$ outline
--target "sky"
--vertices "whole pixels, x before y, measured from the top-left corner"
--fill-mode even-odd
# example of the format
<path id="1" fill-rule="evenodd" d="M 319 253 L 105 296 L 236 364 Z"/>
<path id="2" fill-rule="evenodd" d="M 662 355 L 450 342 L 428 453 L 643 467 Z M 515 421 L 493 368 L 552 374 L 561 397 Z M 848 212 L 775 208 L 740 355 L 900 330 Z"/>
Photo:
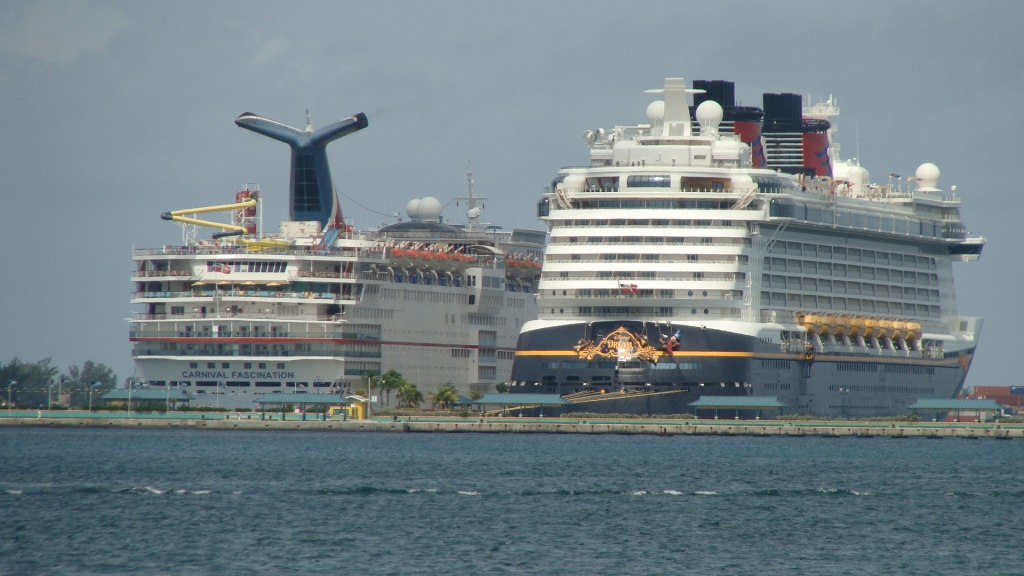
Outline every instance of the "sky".
<path id="1" fill-rule="evenodd" d="M 112 2 L 100 0 L 7 1 L 0 4 L 0 361 L 50 358 L 62 368 L 91 359 L 112 366 L 121 378 L 133 373 L 128 336 L 131 249 L 181 243 L 180 227 L 160 220 L 161 211 L 226 202 L 245 182 L 259 183 L 264 194 L 267 229 L 286 217 L 289 155 L 286 145 L 237 128 L 232 120 L 247 110 L 298 127 L 309 109 L 315 128 L 364 111 L 370 126 L 327 147 L 335 185 L 342 194 L 343 211 L 360 228 L 375 227 L 415 198 L 434 196 L 444 203 L 466 192 L 466 170 L 471 168 L 485 203 L 484 219 L 504 227 L 540 228 L 533 204 L 560 166 L 588 163 L 582 133 L 587 129 L 642 122 L 650 94 L 667 77 L 732 80 L 741 103 L 760 106 L 762 92 L 796 92 L 818 99 L 834 93 L 841 107 L 837 134 L 843 159 L 855 156 L 882 183 L 891 171 L 908 176 L 923 162 L 935 162 L 942 172 L 939 188 L 957 185 L 967 228 L 989 240 L 980 261 L 954 265 L 959 313 L 986 318 L 969 385 L 1017 385 L 1024 370 L 1024 356 L 1016 349 L 1024 316 L 1019 230 L 1024 212 L 1011 174 L 1022 164 L 1020 138 L 1024 133 L 1023 2 L 896 1 L 734 2 L 338 2 Z M 460 221 L 462 208 L 447 207 L 445 218 Z"/>

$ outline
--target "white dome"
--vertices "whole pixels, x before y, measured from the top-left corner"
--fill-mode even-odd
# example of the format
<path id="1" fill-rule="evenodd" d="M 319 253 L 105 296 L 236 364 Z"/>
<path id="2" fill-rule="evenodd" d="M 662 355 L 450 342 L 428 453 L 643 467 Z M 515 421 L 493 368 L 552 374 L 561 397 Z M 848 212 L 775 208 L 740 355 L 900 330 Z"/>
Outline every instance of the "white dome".
<path id="1" fill-rule="evenodd" d="M 924 163 L 917 168 L 915 175 L 918 185 L 918 189 L 924 191 L 938 191 L 937 185 L 940 177 L 940 170 L 934 163 Z"/>
<path id="2" fill-rule="evenodd" d="M 479 217 L 481 213 L 481 209 L 479 207 L 475 207 L 468 210 L 467 215 L 470 219 Z"/>
<path id="3" fill-rule="evenodd" d="M 419 199 L 415 199 L 408 202 L 406 208 L 406 212 L 410 219 L 415 220 L 420 220 L 420 213 L 419 209 L 420 201 Z"/>
<path id="4" fill-rule="evenodd" d="M 651 103 L 647 108 L 646 113 L 646 117 L 648 121 L 652 126 L 661 124 L 663 122 L 665 115 L 665 105 L 664 101 L 659 100 Z"/>
<path id="5" fill-rule="evenodd" d="M 724 117 L 724 112 L 720 104 L 711 100 L 706 100 L 699 105 L 696 110 L 695 115 L 698 122 L 701 127 L 701 135 L 704 136 L 706 131 L 709 133 L 716 133 L 720 123 Z"/>
<path id="6" fill-rule="evenodd" d="M 427 221 L 437 221 L 442 211 L 442 205 L 438 199 L 431 197 L 425 197 L 419 201 L 418 210 L 420 220 Z"/>

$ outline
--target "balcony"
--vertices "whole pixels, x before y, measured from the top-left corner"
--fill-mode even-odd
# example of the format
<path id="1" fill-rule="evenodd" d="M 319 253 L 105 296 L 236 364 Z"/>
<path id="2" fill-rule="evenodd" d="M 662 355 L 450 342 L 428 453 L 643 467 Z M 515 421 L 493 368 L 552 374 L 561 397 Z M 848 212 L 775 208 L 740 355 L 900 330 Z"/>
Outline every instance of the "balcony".
<path id="1" fill-rule="evenodd" d="M 300 299 L 322 301 L 342 301 L 355 302 L 354 296 L 348 295 L 314 292 L 276 291 L 248 290 L 228 290 L 206 291 L 195 290 L 197 291 L 171 292 L 132 292 L 132 299 L 162 299 L 185 298 L 262 298 L 285 299 Z"/>
<path id="2" fill-rule="evenodd" d="M 138 278 L 142 277 L 149 278 L 165 278 L 169 277 L 178 278 L 187 278 L 196 276 L 196 273 L 190 270 L 132 270 L 131 273 L 132 278 Z"/>
<path id="3" fill-rule="evenodd" d="M 132 357 L 165 356 L 178 357 L 182 356 L 189 357 L 312 357 L 337 358 L 381 358 L 380 353 L 361 351 L 290 351 L 286 350 L 276 351 L 199 350 L 154 350 L 144 349 L 142 350 L 132 350 Z"/>
<path id="4" fill-rule="evenodd" d="M 285 338 L 294 339 L 347 339 L 380 341 L 380 335 L 370 334 L 328 331 L 304 331 L 272 332 L 243 330 L 213 332 L 209 331 L 157 330 L 134 330 L 129 333 L 129 338 L 153 338 L 162 339 L 185 338 Z"/>

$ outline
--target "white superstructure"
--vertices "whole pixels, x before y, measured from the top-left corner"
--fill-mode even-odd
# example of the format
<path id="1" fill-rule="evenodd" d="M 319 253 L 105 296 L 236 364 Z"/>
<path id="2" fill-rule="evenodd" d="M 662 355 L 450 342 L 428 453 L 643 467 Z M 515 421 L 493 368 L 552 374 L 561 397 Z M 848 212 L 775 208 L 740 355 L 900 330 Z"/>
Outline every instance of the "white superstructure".
<path id="1" fill-rule="evenodd" d="M 959 215 L 960 197 L 938 187 L 939 171 L 932 163 L 917 168 L 914 186 L 904 187 L 896 174 L 886 184 L 871 184 L 868 172 L 855 161 L 840 162 L 829 119 L 839 114 L 833 99 L 786 117 L 785 109 L 798 95 L 765 95 L 766 109 L 778 105 L 761 123 L 756 109 L 733 107 L 705 98 L 692 114 L 686 95 L 705 91 L 688 89 L 682 79 L 666 79 L 660 100 L 647 107 L 647 123 L 585 132 L 591 165 L 561 169 L 538 203 L 538 217 L 549 226 L 550 240 L 539 285 L 539 320 L 527 324 L 520 339 L 512 383 L 521 390 L 579 395 L 597 386 L 619 390 L 640 386 L 649 391 L 701 393 L 709 385 L 744 394 L 770 394 L 810 413 L 898 413 L 907 398 L 954 395 L 962 383 L 980 333 L 981 319 L 961 315 L 956 306 L 952 262 L 977 259 L 985 239 L 969 237 Z M 834 371 L 889 373 L 888 384 L 871 385 L 859 404 L 848 386 L 868 386 L 835 380 Z M 894 385 L 908 375 L 934 376 L 939 366 L 959 369 L 929 384 Z M 685 336 L 685 329 L 699 330 L 690 350 L 671 339 Z M 700 335 L 714 332 L 726 340 L 716 344 L 700 344 Z M 622 343 L 626 331 L 651 348 Z"/>

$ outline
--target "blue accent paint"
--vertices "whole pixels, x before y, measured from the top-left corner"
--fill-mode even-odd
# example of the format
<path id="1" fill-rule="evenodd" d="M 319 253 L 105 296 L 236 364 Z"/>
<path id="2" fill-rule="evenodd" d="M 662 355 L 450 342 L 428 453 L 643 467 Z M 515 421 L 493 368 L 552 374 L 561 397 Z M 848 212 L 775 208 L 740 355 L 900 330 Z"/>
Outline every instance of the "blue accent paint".
<path id="1" fill-rule="evenodd" d="M 236 118 L 235 122 L 238 126 L 289 144 L 292 150 L 289 203 L 289 216 L 291 220 L 306 221 L 318 221 L 325 227 L 331 217 L 335 202 L 332 182 L 325 146 L 332 141 L 362 129 L 369 125 L 365 114 L 361 113 L 310 133 L 246 112 Z"/>

